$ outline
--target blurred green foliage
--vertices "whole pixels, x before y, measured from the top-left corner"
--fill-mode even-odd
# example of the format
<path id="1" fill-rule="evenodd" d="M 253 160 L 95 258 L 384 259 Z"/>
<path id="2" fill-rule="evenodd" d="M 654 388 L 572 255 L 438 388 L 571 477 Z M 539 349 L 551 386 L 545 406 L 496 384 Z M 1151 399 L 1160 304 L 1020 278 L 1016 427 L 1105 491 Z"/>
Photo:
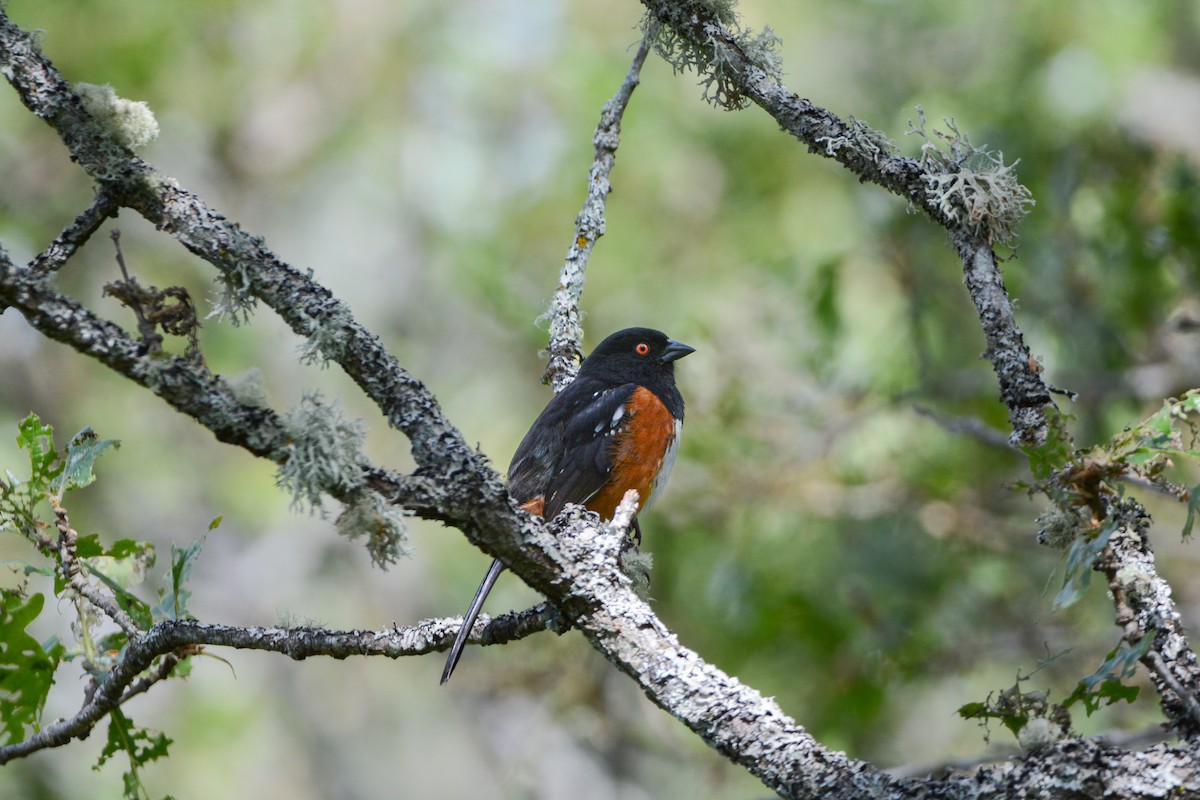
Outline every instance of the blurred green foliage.
<path id="1" fill-rule="evenodd" d="M 1044 507 L 1010 487 L 1031 477 L 1022 455 L 942 425 L 915 407 L 1005 430 L 994 377 L 979 355 L 985 344 L 946 235 L 896 199 L 806 152 L 754 108 L 732 114 L 704 105 L 694 78 L 651 58 L 625 119 L 605 237 L 596 248 L 583 299 L 590 346 L 616 327 L 650 323 L 699 348 L 678 370 L 689 414 L 670 491 L 644 521 L 656 608 L 688 646 L 778 701 L 823 742 L 883 763 L 928 762 L 979 752 L 979 730 L 954 714 L 1059 652 L 1026 686 L 1064 698 L 1106 661 L 1118 640 L 1109 603 L 1095 584 L 1068 609 L 1051 608 L 1063 581 L 1063 555 L 1036 544 L 1034 520 Z M 620 83 L 637 38 L 637 4 L 302 2 L 192 4 L 176 0 L 10 1 L 7 12 L 23 27 L 42 29 L 42 48 L 70 80 L 113 84 L 119 95 L 149 102 L 163 129 L 145 157 L 335 290 L 439 396 L 452 420 L 502 468 L 542 403 L 539 317 L 553 290 L 581 200 L 598 110 Z M 975 142 L 1002 152 L 1037 200 L 1004 273 L 1027 339 L 1052 384 L 1080 393 L 1062 404 L 1079 447 L 1102 443 L 1200 382 L 1200 206 L 1193 98 L 1200 92 L 1200 7 L 1085 0 L 999 4 L 858 1 L 742 4 L 743 24 L 780 35 L 785 82 L 804 97 L 883 131 L 912 155 L 920 144 L 904 135 L 920 104 L 935 128 L 948 117 Z M 746 797 L 756 785 L 653 710 L 574 635 L 468 653 L 451 690 L 434 693 L 436 661 L 299 666 L 236 653 L 238 676 L 197 669 L 184 691 L 135 710 L 176 738 L 171 760 L 143 772 L 152 792 L 383 797 L 403 771 L 417 796 L 580 796 Z M 382 574 L 332 534 L 332 521 L 291 515 L 266 466 L 219 444 L 150 396 L 32 334 L 10 310 L 0 318 L 0 425 L 35 409 L 63 430 L 91 424 L 124 442 L 77 518 L 159 543 L 225 515 L 193 577 L 198 618 L 262 624 L 281 611 L 353 628 L 459 613 L 487 562 L 451 531 L 413 525 L 415 557 Z M 52 133 L 0 91 L 0 239 L 17 259 L 33 256 L 90 200 L 90 189 Z M 227 375 L 260 366 L 270 403 L 284 409 L 313 389 L 338 398 L 371 428 L 365 448 L 380 464 L 405 469 L 405 444 L 336 372 L 298 365 L 295 338 L 261 309 L 243 329 L 208 320 L 199 335 L 207 363 Z M 148 285 L 185 285 L 197 301 L 214 293 L 212 271 L 126 212 L 120 220 L 129 267 Z M 55 778 L 20 763 L 0 774 L 0 787 L 33 797 L 109 796 L 86 770 L 101 743 L 53 753 Z M 1150 495 L 1158 559 L 1188 622 L 1200 592 L 1180 536 L 1187 508 Z M 99 287 L 117 274 L 107 237 L 96 237 L 58 279 L 101 313 L 133 326 Z M 1152 691 L 1074 722 L 1085 732 L 1158 723 Z M 533 599 L 524 589 L 502 582 L 488 608 L 498 611 Z M 1189 487 L 1200 481 L 1177 463 L 1169 474 Z"/>
<path id="2" fill-rule="evenodd" d="M 133 592 L 155 561 L 154 545 L 125 538 L 105 547 L 96 533 L 81 537 L 71 527 L 64 504 L 66 494 L 90 485 L 96 479 L 93 469 L 99 456 L 119 445 L 115 440 L 100 440 L 89 427 L 76 434 L 64 449 L 54 447 L 53 428 L 31 414 L 19 423 L 16 442 L 29 460 L 28 475 L 18 478 L 9 470 L 0 481 L 0 533 L 7 545 L 24 539 L 23 559 L 4 563 L 13 575 L 25 578 L 12 588 L 0 587 L 0 715 L 6 721 L 0 732 L 0 745 L 17 745 L 44 731 L 43 712 L 52 686 L 61 678 L 59 667 L 72 660 L 93 679 L 88 691 L 93 694 L 112 672 L 130 641 L 128 628 L 105 630 L 112 624 L 90 600 L 100 595 L 120 609 L 139 630 L 148 630 L 153 620 L 150 606 Z M 170 740 L 164 734 L 136 726 L 119 707 L 107 714 L 108 739 L 95 764 L 97 770 L 119 752 L 129 761 L 123 776 L 124 798 L 141 800 L 149 796 L 138 775 L 145 764 L 166 756 Z M 67 646 L 55 636 L 41 644 L 30 633 L 45 609 L 45 594 L 31 592 L 30 577 L 48 577 L 60 607 L 70 607 L 75 612 L 70 624 L 72 642 Z M 177 617 L 184 613 L 186 566 L 180 567 L 178 551 L 166 588 L 159 592 L 160 605 Z M 200 550 L 199 542 L 186 550 L 191 561 Z M 74 579 L 90 587 L 92 594 L 70 582 Z M 162 659 L 156 659 L 151 669 L 158 673 Z"/>

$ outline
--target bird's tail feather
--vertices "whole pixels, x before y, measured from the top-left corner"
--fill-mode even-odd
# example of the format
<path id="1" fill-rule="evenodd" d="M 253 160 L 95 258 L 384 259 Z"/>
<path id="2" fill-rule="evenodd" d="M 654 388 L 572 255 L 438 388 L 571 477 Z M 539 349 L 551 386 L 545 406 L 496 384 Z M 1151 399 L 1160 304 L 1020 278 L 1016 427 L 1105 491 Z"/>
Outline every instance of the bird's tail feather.
<path id="1" fill-rule="evenodd" d="M 464 647 L 485 600 L 504 568 L 502 563 L 498 560 L 493 561 L 473 599 L 451 648 L 442 674 L 440 683 L 444 685 L 450 678 L 461 657 Z"/>

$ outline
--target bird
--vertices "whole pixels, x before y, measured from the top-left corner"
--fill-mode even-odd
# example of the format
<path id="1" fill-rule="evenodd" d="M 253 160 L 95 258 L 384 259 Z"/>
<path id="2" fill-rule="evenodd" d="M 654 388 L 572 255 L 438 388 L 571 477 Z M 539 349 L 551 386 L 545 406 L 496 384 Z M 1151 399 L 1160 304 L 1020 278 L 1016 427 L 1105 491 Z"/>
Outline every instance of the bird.
<path id="1" fill-rule="evenodd" d="M 638 491 L 638 503 L 632 526 L 638 543 L 642 538 L 636 513 L 649 509 L 663 491 L 676 459 L 684 416 L 684 401 L 675 383 L 675 362 L 696 350 L 652 328 L 634 327 L 618 331 L 605 338 L 582 362 L 575 379 L 552 398 L 530 428 L 515 451 L 508 469 L 508 492 L 523 510 L 551 521 L 568 503 L 579 504 L 609 521 L 628 490 Z M 444 685 L 451 677 L 486 598 L 504 568 L 500 561 L 494 559 L 466 613 L 446 661 L 440 683 Z"/>

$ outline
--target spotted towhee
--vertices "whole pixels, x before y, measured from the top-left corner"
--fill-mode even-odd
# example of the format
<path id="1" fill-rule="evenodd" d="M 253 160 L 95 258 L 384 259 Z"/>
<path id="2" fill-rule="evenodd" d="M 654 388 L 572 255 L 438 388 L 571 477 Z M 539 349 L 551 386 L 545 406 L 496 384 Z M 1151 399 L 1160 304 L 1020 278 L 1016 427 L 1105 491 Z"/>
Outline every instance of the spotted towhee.
<path id="1" fill-rule="evenodd" d="M 581 504 L 604 519 L 610 519 L 628 489 L 638 490 L 638 512 L 650 507 L 664 488 L 675 460 L 684 416 L 684 402 L 675 384 L 674 362 L 695 350 L 649 328 L 629 328 L 610 335 L 584 360 L 574 381 L 552 398 L 518 446 L 508 470 L 509 494 L 527 511 L 552 520 L 567 503 Z M 494 560 L 467 612 L 447 660 L 440 683 L 449 680 L 484 601 L 504 567 L 499 560 Z M 635 516 L 634 529 L 639 542 L 641 533 Z"/>

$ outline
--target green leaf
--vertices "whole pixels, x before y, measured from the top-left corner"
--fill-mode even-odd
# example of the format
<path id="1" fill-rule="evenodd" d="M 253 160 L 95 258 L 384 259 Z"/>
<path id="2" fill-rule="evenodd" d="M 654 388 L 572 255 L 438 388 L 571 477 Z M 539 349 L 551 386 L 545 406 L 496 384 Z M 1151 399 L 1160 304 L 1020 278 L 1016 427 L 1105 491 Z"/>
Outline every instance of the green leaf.
<path id="1" fill-rule="evenodd" d="M 1034 477 L 1040 481 L 1048 480 L 1055 471 L 1063 467 L 1073 456 L 1072 442 L 1066 423 L 1074 417 L 1051 407 L 1046 409 L 1047 429 L 1047 437 L 1044 443 L 1036 447 L 1022 446 L 1022 450 L 1029 458 L 1030 469 Z"/>
<path id="2" fill-rule="evenodd" d="M 1105 700 L 1108 706 L 1119 701 L 1130 703 L 1134 702 L 1140 693 L 1140 687 L 1123 685 L 1120 680 L 1109 678 L 1102 683 L 1096 693 L 1099 698 Z"/>
<path id="3" fill-rule="evenodd" d="M 139 777 L 139 769 L 156 759 L 166 757 L 172 740 L 162 732 L 135 726 L 119 707 L 110 712 L 107 741 L 93 769 L 98 771 L 107 761 L 119 753 L 125 753 L 129 760 L 129 769 L 123 773 L 124 796 L 130 800 L 140 800 L 147 795 Z"/>
<path id="4" fill-rule="evenodd" d="M 187 678 L 191 675 L 193 664 L 193 660 L 190 655 L 180 659 L 173 671 L 171 672 L 173 678 Z"/>
<path id="5" fill-rule="evenodd" d="M 16 743 L 25 740 L 26 732 L 36 729 L 48 693 L 54 681 L 54 673 L 63 656 L 64 648 L 56 639 L 42 645 L 26 631 L 26 627 L 37 618 L 44 606 L 44 596 L 36 593 L 26 601 L 15 591 L 0 589 L 0 745 Z"/>
<path id="6" fill-rule="evenodd" d="M 76 541 L 76 558 L 85 559 L 104 555 L 105 551 L 97 533 L 78 535 Z"/>
<path id="7" fill-rule="evenodd" d="M 95 650 L 97 655 L 93 663 L 93 668 L 106 675 L 108 671 L 108 661 L 104 658 L 108 654 L 113 654 L 119 656 L 120 652 L 128 645 L 128 637 L 124 631 L 116 630 L 102 636 L 95 640 Z"/>
<path id="8" fill-rule="evenodd" d="M 1152 637 L 1146 636 L 1134 648 L 1122 645 L 1109 652 L 1105 660 L 1093 674 L 1081 679 L 1072 694 L 1064 701 L 1063 706 L 1068 707 L 1077 702 L 1082 703 L 1088 717 L 1103 706 L 1122 701 L 1133 703 L 1140 691 L 1139 687 L 1126 685 L 1121 681 L 1134 675 L 1139 661 L 1147 652 L 1152 642 Z"/>
<path id="9" fill-rule="evenodd" d="M 37 415 L 31 414 L 19 423 L 17 443 L 20 448 L 26 451 L 30 458 L 31 470 L 30 483 L 34 484 L 34 489 L 40 494 L 46 490 L 50 481 L 61 473 L 63 468 L 53 444 L 53 428 L 47 425 L 43 425 Z"/>
<path id="10" fill-rule="evenodd" d="M 143 800 L 146 796 L 141 786 L 139 777 L 135 771 L 129 770 L 122 774 L 123 782 L 123 797 L 127 800 Z"/>
<path id="11" fill-rule="evenodd" d="M 1000 721 L 1014 736 L 1019 734 L 1021 730 L 1029 722 L 1030 716 L 1023 714 L 1015 714 L 1013 715 L 1000 715 Z"/>
<path id="12" fill-rule="evenodd" d="M 972 702 L 959 707 L 957 714 L 964 719 L 971 719 L 990 716 L 988 715 L 989 708 L 986 703 L 978 702 Z"/>
<path id="13" fill-rule="evenodd" d="M 1162 450 L 1144 447 L 1138 447 L 1124 455 L 1124 462 L 1132 466 L 1143 466 L 1162 455 Z"/>
<path id="14" fill-rule="evenodd" d="M 148 570 L 155 562 L 155 550 L 152 544 L 129 539 L 120 539 L 109 548 L 81 559 L 89 574 L 93 575 L 112 591 L 119 606 L 130 615 L 139 627 L 147 630 L 152 624 L 152 616 L 149 604 L 132 594 L 129 589 L 142 583 Z M 92 549 L 90 540 L 87 549 L 90 554 Z"/>
<path id="15" fill-rule="evenodd" d="M 19 479 L 6 470 L 4 479 L 0 484 L 0 528 L 22 533 L 27 537 L 34 537 L 40 525 L 36 511 L 38 504 L 46 498 L 48 484 L 62 468 L 52 442 L 52 428 L 42 425 L 36 415 L 30 415 L 18 424 L 17 445 L 27 453 L 30 461 L 30 477 L 26 480 Z"/>
<path id="16" fill-rule="evenodd" d="M 1185 541 L 1190 538 L 1195 520 L 1197 511 L 1200 510 L 1200 484 L 1190 490 L 1188 494 L 1187 511 L 1186 520 L 1182 532 L 1182 537 Z"/>
<path id="17" fill-rule="evenodd" d="M 1093 537 L 1079 536 L 1074 539 L 1067 553 L 1064 570 L 1064 584 L 1052 603 L 1053 610 L 1057 611 L 1067 608 L 1079 599 L 1090 583 L 1092 567 L 1096 559 L 1106 546 L 1115 526 L 1111 520 Z"/>
<path id="18" fill-rule="evenodd" d="M 89 566 L 89 573 L 93 575 L 112 591 L 117 605 L 131 617 L 135 624 L 143 630 L 149 629 L 153 623 L 153 615 L 149 604 L 124 588 L 121 581 L 110 577 L 104 572 L 103 567 Z"/>
<path id="19" fill-rule="evenodd" d="M 1135 701 L 1140 692 L 1140 687 L 1123 684 L 1120 679 L 1110 677 L 1105 679 L 1095 686 L 1087 686 L 1087 679 L 1081 680 L 1073 692 L 1063 703 L 1064 707 L 1068 707 L 1077 702 L 1081 702 L 1088 717 L 1104 706 L 1114 704 L 1120 701 L 1131 703 Z"/>
<path id="20" fill-rule="evenodd" d="M 107 449 L 119 447 L 119 441 L 112 439 L 100 440 L 90 427 L 86 427 L 73 438 L 67 448 L 62 471 L 53 484 L 53 491 L 60 497 L 67 491 L 87 486 L 96 479 L 92 471 L 95 462 Z"/>
<path id="21" fill-rule="evenodd" d="M 172 568 L 164 578 L 166 585 L 160 592 L 160 602 L 152 611 L 152 616 L 155 621 L 166 619 L 181 619 L 188 618 L 187 603 L 191 593 L 186 587 L 190 572 L 206 541 L 206 534 L 182 549 L 172 544 Z"/>
<path id="22" fill-rule="evenodd" d="M 102 545 L 97 534 L 79 535 L 76 544 L 76 555 L 90 575 L 94 576 L 112 591 L 119 606 L 130 615 L 136 624 L 143 629 L 148 629 L 153 623 L 149 604 L 127 590 L 131 587 L 139 585 L 143 582 L 147 570 L 155 564 L 156 554 L 153 544 L 129 539 L 120 539 L 107 548 Z M 62 593 L 65 583 L 60 570 L 55 577 L 55 592 Z"/>
<path id="23" fill-rule="evenodd" d="M 0 568 L 11 570 L 14 572 L 20 572 L 27 577 L 33 574 L 49 577 L 57 575 L 59 570 L 54 566 L 46 566 L 38 567 L 17 559 L 0 561 Z"/>
<path id="24" fill-rule="evenodd" d="M 154 565 L 156 558 L 155 550 L 152 544 L 123 538 L 107 550 L 81 559 L 90 571 L 101 573 L 110 581 L 122 588 L 128 588 L 139 585 L 144 581 L 147 570 Z"/>

